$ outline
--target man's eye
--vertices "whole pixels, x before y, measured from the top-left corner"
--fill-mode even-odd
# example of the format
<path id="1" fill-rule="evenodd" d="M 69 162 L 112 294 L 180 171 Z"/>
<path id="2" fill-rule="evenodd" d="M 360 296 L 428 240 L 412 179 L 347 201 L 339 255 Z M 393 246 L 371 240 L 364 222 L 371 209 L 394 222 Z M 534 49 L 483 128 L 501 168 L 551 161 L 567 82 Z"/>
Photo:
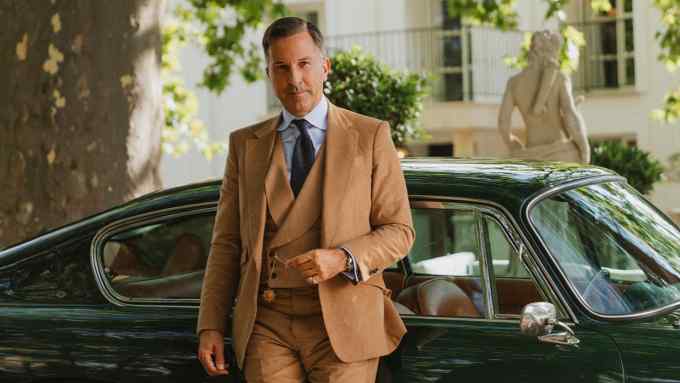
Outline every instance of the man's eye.
<path id="1" fill-rule="evenodd" d="M 306 68 L 312 65 L 311 64 L 310 62 L 302 62 L 301 65 L 304 68 Z"/>

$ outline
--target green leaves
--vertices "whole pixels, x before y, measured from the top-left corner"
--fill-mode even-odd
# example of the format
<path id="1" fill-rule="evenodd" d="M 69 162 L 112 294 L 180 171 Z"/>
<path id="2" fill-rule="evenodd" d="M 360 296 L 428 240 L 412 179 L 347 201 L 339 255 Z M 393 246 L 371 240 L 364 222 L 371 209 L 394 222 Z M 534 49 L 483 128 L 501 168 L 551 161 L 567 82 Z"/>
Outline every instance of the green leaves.
<path id="1" fill-rule="evenodd" d="M 388 121 L 391 127 L 393 140 L 396 146 L 403 146 L 406 142 L 421 140 L 425 134 L 424 130 L 416 125 L 422 111 L 423 101 L 426 96 L 427 77 L 422 74 L 395 71 L 378 62 L 371 56 L 362 52 L 360 48 L 355 47 L 349 51 L 336 53 L 332 57 L 332 69 L 325 87 L 325 92 L 330 101 L 337 105 L 365 115 Z"/>
<path id="2" fill-rule="evenodd" d="M 664 169 L 660 162 L 652 158 L 649 153 L 636 147 L 627 146 L 620 141 L 606 141 L 601 143 L 592 145 L 591 164 L 610 169 L 625 177 L 631 185 L 641 193 L 646 194 L 653 190 L 653 185 L 661 179 Z"/>
<path id="3" fill-rule="evenodd" d="M 189 0 L 189 6 L 179 5 L 173 10 L 173 17 L 165 21 L 162 31 L 162 42 L 161 75 L 163 82 L 164 111 L 165 123 L 162 135 L 162 147 L 164 152 L 179 156 L 184 154 L 192 145 L 201 151 L 206 158 L 210 159 L 214 154 L 226 151 L 225 144 L 212 142 L 202 121 L 197 117 L 198 105 L 195 95 L 186 87 L 177 73 L 180 69 L 177 57 L 178 51 L 187 44 L 191 43 L 201 45 L 211 60 L 204 70 L 200 85 L 219 95 L 230 83 L 231 76 L 236 72 L 249 83 L 262 79 L 262 57 L 257 44 L 244 42 L 246 34 L 259 28 L 263 19 L 279 17 L 287 11 L 284 6 L 271 0 Z"/>
<path id="4" fill-rule="evenodd" d="M 448 0 L 449 15 L 454 16 L 459 16 L 464 23 L 476 25 L 480 24 L 492 26 L 504 30 L 516 29 L 518 16 L 514 8 L 517 0 Z"/>
<path id="5" fill-rule="evenodd" d="M 669 71 L 674 72 L 680 65 L 680 0 L 653 0 L 654 5 L 662 12 L 662 18 L 663 30 L 659 31 L 655 35 L 660 44 L 661 52 L 658 57 L 661 62 L 665 64 Z M 680 116 L 680 87 L 669 92 L 665 97 L 663 107 L 652 112 L 652 118 L 670 123 L 676 121 Z"/>

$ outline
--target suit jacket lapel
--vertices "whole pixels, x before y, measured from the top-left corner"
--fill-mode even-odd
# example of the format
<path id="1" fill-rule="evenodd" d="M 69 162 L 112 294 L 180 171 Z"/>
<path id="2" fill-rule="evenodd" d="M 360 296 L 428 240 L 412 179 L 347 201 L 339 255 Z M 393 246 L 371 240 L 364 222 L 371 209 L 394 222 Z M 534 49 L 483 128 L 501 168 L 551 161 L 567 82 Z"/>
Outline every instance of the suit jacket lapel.
<path id="1" fill-rule="evenodd" d="M 270 166 L 265 179 L 265 190 L 268 206 L 273 220 L 277 227 L 281 227 L 295 200 L 294 196 L 287 177 L 287 169 L 283 149 L 283 145 L 277 132 L 274 139 L 275 142 Z"/>
<path id="2" fill-rule="evenodd" d="M 254 131 L 255 137 L 249 138 L 246 142 L 245 162 L 244 166 L 245 170 L 244 179 L 246 184 L 245 188 L 246 194 L 246 210 L 249 216 L 245 221 L 249 223 L 248 231 L 250 236 L 249 241 L 250 244 L 256 244 L 263 238 L 266 215 L 265 180 L 265 176 L 271 162 L 271 156 L 277 134 L 276 129 L 279 122 L 279 118 L 274 118 L 263 123 L 262 126 Z M 256 266 L 259 271 L 261 265 L 261 250 L 252 255 L 256 261 Z"/>
<path id="3" fill-rule="evenodd" d="M 345 191 L 351 180 L 351 170 L 358 142 L 358 133 L 353 130 L 349 123 L 341 114 L 337 107 L 329 103 L 328 127 L 325 141 L 326 145 L 326 157 L 324 173 L 322 205 L 322 221 L 321 244 L 324 249 L 332 246 L 335 233 L 340 220 L 340 211 L 341 203 L 345 195 Z"/>

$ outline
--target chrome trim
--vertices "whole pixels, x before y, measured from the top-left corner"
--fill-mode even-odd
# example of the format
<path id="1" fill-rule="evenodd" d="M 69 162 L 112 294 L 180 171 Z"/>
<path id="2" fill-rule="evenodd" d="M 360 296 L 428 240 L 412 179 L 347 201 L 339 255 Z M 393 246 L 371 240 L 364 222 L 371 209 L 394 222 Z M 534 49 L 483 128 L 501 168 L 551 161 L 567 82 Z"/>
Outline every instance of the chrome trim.
<path id="1" fill-rule="evenodd" d="M 178 206 L 154 211 L 112 222 L 100 229 L 93 238 L 90 249 L 90 259 L 96 283 L 104 297 L 112 304 L 122 307 L 156 307 L 161 306 L 175 308 L 198 308 L 199 299 L 190 298 L 176 299 L 150 298 L 132 298 L 118 294 L 112 287 L 106 276 L 101 260 L 101 252 L 105 240 L 111 235 L 142 224 L 147 224 L 190 215 L 200 215 L 216 211 L 217 201 Z"/>
<path id="2" fill-rule="evenodd" d="M 415 320 L 423 320 L 437 322 L 469 322 L 500 323 L 505 323 L 517 325 L 520 316 L 515 314 L 513 318 L 495 318 L 491 319 L 487 318 L 461 317 L 426 316 L 406 314 L 400 314 L 400 317 L 409 325 L 408 321 Z M 565 321 L 559 321 L 569 326 L 575 326 L 577 322 Z M 443 326 L 446 323 L 442 323 Z"/>
<path id="3" fill-rule="evenodd" d="M 495 278 L 493 267 L 493 263 L 487 250 L 486 231 L 484 226 L 483 219 L 484 215 L 480 210 L 475 211 L 475 216 L 477 223 L 477 241 L 480 247 L 480 277 L 483 282 L 484 296 L 488 318 L 495 318 L 497 303 L 496 290 L 495 286 L 492 282 Z"/>
<path id="4" fill-rule="evenodd" d="M 507 223 L 501 221 L 504 219 L 501 217 L 492 215 L 487 213 L 485 218 L 493 220 L 499 225 L 506 239 L 512 246 L 520 260 L 521 264 L 530 276 L 530 280 L 537 288 L 538 292 L 542 299 L 546 300 L 550 300 L 541 286 L 537 284 L 536 279 L 533 275 L 528 265 L 526 265 L 526 257 L 527 249 L 524 243 L 520 242 L 510 234 L 511 228 L 507 226 Z M 519 318 L 519 314 L 508 314 L 500 313 L 500 307 L 498 301 L 498 294 L 494 294 L 494 309 L 496 313 L 496 317 L 514 317 Z M 491 268 L 493 275 L 496 280 L 495 269 Z M 491 259 L 491 265 L 493 265 L 493 260 L 491 256 L 488 257 Z M 496 291 L 496 285 L 492 286 Z"/>
<path id="5" fill-rule="evenodd" d="M 594 311 L 591 307 L 583 298 L 569 278 L 567 277 L 559 263 L 543 239 L 537 231 L 536 226 L 531 218 L 530 213 L 537 204 L 545 199 L 557 194 L 580 187 L 611 182 L 622 182 L 627 183 L 626 178 L 619 176 L 600 176 L 582 180 L 577 180 L 546 189 L 535 194 L 524 207 L 523 217 L 526 221 L 530 229 L 543 247 L 546 253 L 577 300 L 589 315 L 597 319 L 612 321 L 620 321 L 634 319 L 644 319 L 667 313 L 675 310 L 680 307 L 680 301 L 675 302 L 665 306 L 651 310 L 642 311 L 634 314 L 616 315 L 612 315 L 600 314 Z"/>
<path id="6" fill-rule="evenodd" d="M 537 285 L 547 300 L 555 303 L 561 318 L 566 318 L 577 324 L 578 320 L 563 293 L 559 290 L 547 271 L 540 261 L 538 255 L 539 253 L 527 236 L 522 230 L 518 222 L 508 210 L 503 206 L 492 201 L 470 198 L 424 195 L 416 195 L 409 195 L 409 200 L 441 201 L 458 203 L 463 204 L 473 204 L 477 209 L 480 205 L 485 208 L 486 212 L 498 219 L 511 235 L 516 250 L 519 250 L 519 245 L 524 244 L 526 251 L 524 259 L 526 263 L 529 274 L 533 277 Z"/>

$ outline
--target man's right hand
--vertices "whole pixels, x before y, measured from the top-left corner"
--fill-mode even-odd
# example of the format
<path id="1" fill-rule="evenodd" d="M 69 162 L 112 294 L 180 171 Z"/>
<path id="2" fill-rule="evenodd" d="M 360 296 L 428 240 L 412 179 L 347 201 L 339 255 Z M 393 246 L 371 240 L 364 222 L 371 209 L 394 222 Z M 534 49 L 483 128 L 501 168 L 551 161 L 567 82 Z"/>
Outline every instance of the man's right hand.
<path id="1" fill-rule="evenodd" d="M 210 376 L 227 375 L 228 373 L 228 365 L 225 361 L 224 354 L 224 336 L 218 330 L 202 330 L 200 334 L 198 357 L 205 370 Z"/>

